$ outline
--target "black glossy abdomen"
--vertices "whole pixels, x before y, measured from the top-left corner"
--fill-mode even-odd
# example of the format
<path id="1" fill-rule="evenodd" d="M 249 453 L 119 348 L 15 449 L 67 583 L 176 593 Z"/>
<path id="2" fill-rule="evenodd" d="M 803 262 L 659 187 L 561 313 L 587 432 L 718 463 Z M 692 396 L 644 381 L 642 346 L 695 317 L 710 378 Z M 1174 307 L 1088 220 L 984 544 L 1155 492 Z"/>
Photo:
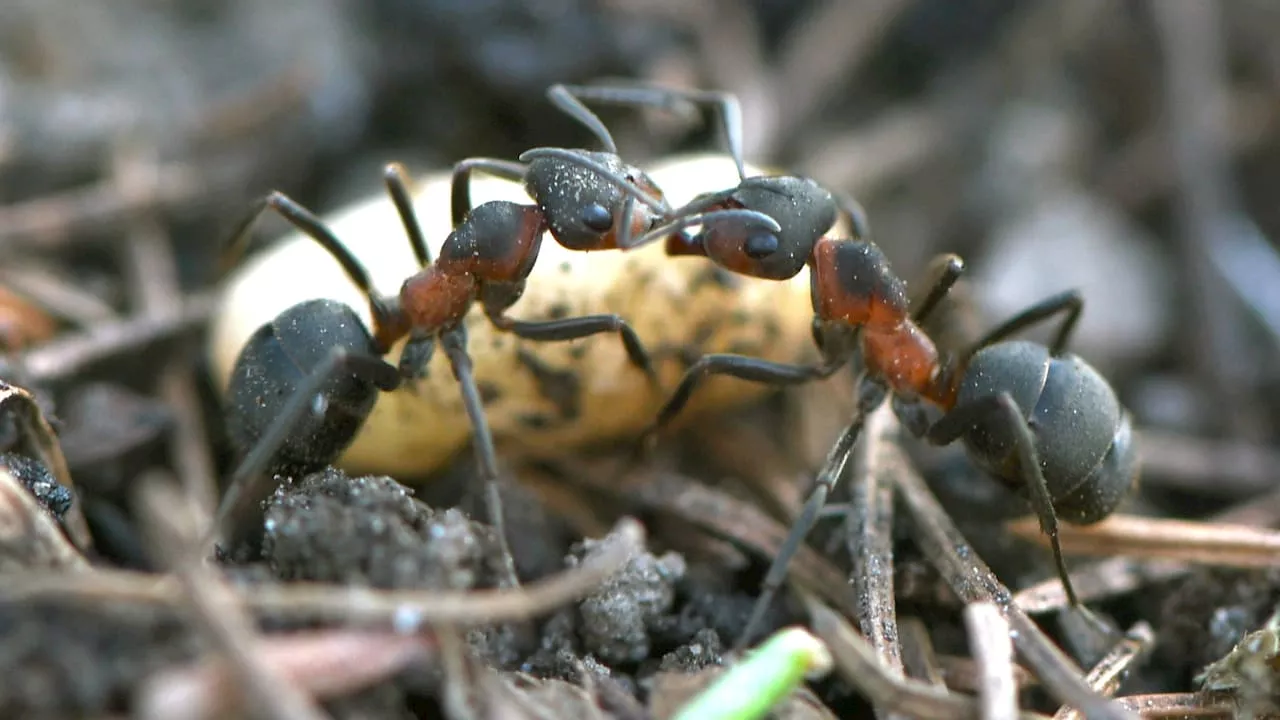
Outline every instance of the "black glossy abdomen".
<path id="1" fill-rule="evenodd" d="M 354 353 L 377 355 L 370 334 L 354 311 L 344 304 L 329 300 L 310 300 L 286 310 L 251 336 L 233 366 L 226 400 L 226 421 L 230 439 L 241 456 L 250 451 L 279 415 L 301 381 L 338 346 Z M 328 399 L 323 415 L 307 413 L 297 422 L 285 443 L 274 455 L 273 468 L 317 468 L 331 463 L 349 445 L 371 411 L 379 392 L 373 385 L 346 373 L 338 373 L 324 385 L 323 395 Z"/>

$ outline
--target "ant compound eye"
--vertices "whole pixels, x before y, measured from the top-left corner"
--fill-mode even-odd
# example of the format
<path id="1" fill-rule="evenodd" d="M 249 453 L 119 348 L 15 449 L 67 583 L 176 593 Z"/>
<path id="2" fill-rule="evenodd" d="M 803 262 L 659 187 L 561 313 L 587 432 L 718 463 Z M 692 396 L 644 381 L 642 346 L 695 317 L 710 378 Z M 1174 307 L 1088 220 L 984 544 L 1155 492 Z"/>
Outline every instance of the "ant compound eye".
<path id="1" fill-rule="evenodd" d="M 583 222 L 586 227 L 594 231 L 603 233 L 612 228 L 614 220 L 611 212 L 599 203 L 593 203 L 583 208 L 581 217 Z"/>
<path id="2" fill-rule="evenodd" d="M 743 252 L 752 259 L 763 259 L 778 251 L 780 245 L 776 235 L 768 232 L 758 232 L 747 237 L 743 244 Z"/>

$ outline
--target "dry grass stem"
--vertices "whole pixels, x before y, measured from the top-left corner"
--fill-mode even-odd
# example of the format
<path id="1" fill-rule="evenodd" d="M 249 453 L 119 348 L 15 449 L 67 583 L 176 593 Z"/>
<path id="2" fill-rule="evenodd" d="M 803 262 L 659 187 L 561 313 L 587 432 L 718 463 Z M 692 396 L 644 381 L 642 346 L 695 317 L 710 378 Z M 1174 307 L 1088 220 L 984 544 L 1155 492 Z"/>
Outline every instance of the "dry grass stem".
<path id="1" fill-rule="evenodd" d="M 283 618 L 333 620 L 351 624 L 389 626 L 406 631 L 429 624 L 478 625 L 535 618 L 587 594 L 622 567 L 644 544 L 643 528 L 635 519 L 624 518 L 617 523 L 604 546 L 577 566 L 516 589 L 476 590 L 463 592 L 388 590 L 309 583 L 294 583 L 278 586 L 241 587 L 234 589 L 245 608 Z M 171 576 L 103 570 L 74 575 L 25 573 L 20 576 L 6 576 L 0 584 L 0 598 L 52 597 L 93 602 L 112 601 L 176 605 L 181 601 L 180 590 Z"/>
<path id="2" fill-rule="evenodd" d="M 958 531 L 936 498 L 906 458 L 899 452 L 894 464 L 897 487 L 915 519 L 917 543 L 960 598 L 967 603 L 992 602 L 999 608 L 1016 634 L 1015 644 L 1025 661 L 1050 693 L 1063 704 L 1081 708 L 1092 718 L 1126 718 L 1132 716 L 1092 691 L 1085 682 L 1079 669 L 1013 601 L 1011 592 L 1000 582 Z"/>
<path id="3" fill-rule="evenodd" d="M 948 684 L 927 627 L 920 618 L 913 616 L 900 618 L 899 631 L 903 666 L 908 677 L 926 682 L 936 687 L 943 688 L 961 689 Z M 963 689 L 975 690 L 979 687 L 975 684 Z"/>
<path id="4" fill-rule="evenodd" d="M 850 486 L 852 509 L 846 521 L 846 540 L 852 563 L 850 578 L 859 606 L 858 620 L 862 632 L 880 656 L 887 671 L 900 677 L 904 672 L 894 596 L 893 525 L 893 488 L 891 479 L 885 478 L 883 473 L 885 448 L 895 442 L 897 425 L 892 418 L 892 409 L 885 404 L 867 417 L 860 444 L 856 448 L 857 457 L 852 469 L 844 469 L 855 474 Z"/>
<path id="5" fill-rule="evenodd" d="M 993 603 L 982 602 L 966 605 L 963 614 L 972 654 L 981 671 L 979 697 L 982 720 L 1012 720 L 1018 716 L 1018 688 L 1014 678 L 1013 665 L 1013 649 L 1008 622 Z"/>
<path id="6" fill-rule="evenodd" d="M 1167 694 L 1136 695 L 1117 698 L 1116 702 L 1137 713 L 1145 720 L 1236 720 L 1236 713 L 1230 701 L 1222 699 L 1210 699 L 1203 695 L 1195 693 L 1171 693 Z"/>
<path id="7" fill-rule="evenodd" d="M 198 628 L 231 670 L 252 711 L 245 714 L 258 714 L 279 720 L 322 720 L 327 717 L 309 694 L 255 651 L 259 641 L 253 621 L 244 611 L 236 594 L 206 567 L 197 551 L 196 534 L 191 532 L 192 521 L 207 520 L 207 516 L 197 519 L 189 501 L 180 495 L 160 475 L 144 478 L 139 497 L 148 533 L 160 560 L 175 574 L 182 598 Z"/>
<path id="8" fill-rule="evenodd" d="M 404 636 L 390 633 L 341 630 L 319 630 L 288 635 L 255 638 L 251 653 L 268 666 L 274 668 L 289 681 L 319 699 L 327 699 L 353 693 L 387 678 L 411 663 L 430 658 L 434 645 L 423 635 Z M 236 710 L 227 693 L 234 693 L 233 670 L 221 659 L 211 659 L 197 664 L 159 672 L 145 682 L 137 696 L 138 716 L 147 720 L 158 720 L 180 716 L 192 720 L 210 720 L 227 716 Z"/>
<path id="9" fill-rule="evenodd" d="M 1139 622 L 1133 626 L 1108 654 L 1086 673 L 1086 682 L 1100 694 L 1113 696 L 1126 676 L 1136 663 L 1145 657 L 1155 643 L 1155 634 L 1151 626 L 1145 622 Z M 1079 712 L 1072 708 L 1063 708 L 1055 716 L 1055 720 L 1083 720 Z"/>
<path id="10" fill-rule="evenodd" d="M 684 476 L 664 472 L 637 489 L 637 498 L 652 509 L 667 513 L 720 539 L 729 540 L 751 549 L 763 557 L 770 558 L 776 555 L 790 528 L 765 514 L 756 507 Z M 857 598 L 847 584 L 845 575 L 811 548 L 802 545 L 789 567 L 788 578 L 815 593 L 851 617 L 859 613 Z"/>
<path id="11" fill-rule="evenodd" d="M 132 317 L 98 325 L 78 332 L 65 334 L 47 343 L 22 353 L 15 364 L 34 382 L 56 382 L 68 380 L 95 363 L 151 344 L 178 334 L 192 331 L 206 324 L 216 304 L 218 293 L 213 289 L 186 296 L 180 304 L 165 309 L 163 313 Z"/>
<path id="12" fill-rule="evenodd" d="M 1086 602 L 1117 596 L 1147 585 L 1170 580 L 1186 574 L 1193 567 L 1186 563 L 1168 560 L 1141 561 L 1127 558 L 1112 558 L 1076 568 L 1070 573 L 1073 583 L 1082 600 Z M 1211 516 L 1209 522 L 1258 527 L 1266 527 L 1280 522 L 1280 491 L 1274 491 Z M 1051 578 L 1019 591 L 1014 600 L 1026 613 L 1036 614 L 1054 611 L 1067 606 L 1067 600 L 1059 578 Z"/>
<path id="13" fill-rule="evenodd" d="M 1280 549 L 1280 532 L 1251 527 L 1124 515 L 1113 515 L 1102 522 L 1086 527 L 1062 525 L 1059 534 L 1064 553 L 1113 557 L 1119 555 L 1150 559 L 1161 559 L 1228 567 L 1250 568 L 1274 566 Z M 1032 517 L 1009 523 L 1009 528 L 1015 535 L 1047 545 L 1047 539 L 1040 533 L 1037 521 Z"/>
<path id="14" fill-rule="evenodd" d="M 887 672 L 875 651 L 868 642 L 831 609 L 813 602 L 810 608 L 815 633 L 826 641 L 842 677 L 876 706 L 905 714 L 918 720 L 980 720 L 981 708 L 977 699 L 918 681 L 900 677 Z M 1046 715 L 1023 711 L 1016 716 L 1024 720 L 1048 720 Z"/>

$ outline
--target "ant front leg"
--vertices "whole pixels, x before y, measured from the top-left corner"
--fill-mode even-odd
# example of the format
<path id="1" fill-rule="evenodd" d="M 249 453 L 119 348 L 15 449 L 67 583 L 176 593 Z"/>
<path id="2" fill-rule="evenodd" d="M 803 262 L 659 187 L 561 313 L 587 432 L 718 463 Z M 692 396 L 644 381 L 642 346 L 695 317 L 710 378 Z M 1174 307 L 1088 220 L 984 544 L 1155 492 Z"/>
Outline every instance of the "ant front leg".
<path id="1" fill-rule="evenodd" d="M 485 491 L 485 503 L 489 521 L 498 540 L 502 572 L 509 587 L 518 587 L 519 583 L 508 541 L 499 486 L 498 466 L 495 445 L 483 406 L 483 402 L 474 377 L 472 362 L 467 351 L 467 338 L 464 326 L 458 325 L 440 335 L 442 348 L 448 357 L 453 374 L 460 387 L 464 406 L 473 428 L 473 443 Z"/>
<path id="2" fill-rule="evenodd" d="M 859 383 L 858 403 L 853 418 L 829 452 L 817 477 L 816 484 L 808 497 L 800 515 L 792 526 L 772 562 L 761 587 L 761 592 L 733 650 L 738 653 L 752 640 L 759 625 L 786 577 L 787 568 L 816 522 L 830 494 L 843 474 L 850 454 L 857 441 L 864 426 L 866 417 L 882 404 L 889 390 L 881 381 L 864 374 Z"/>
<path id="3" fill-rule="evenodd" d="M 594 315 L 546 321 L 522 321 L 513 319 L 500 312 L 489 314 L 489 319 L 500 330 L 510 332 L 520 338 L 535 341 L 568 341 L 608 332 L 619 333 L 630 362 L 644 373 L 653 387 L 658 388 L 658 379 L 650 357 L 635 330 L 618 315 Z"/>
<path id="4" fill-rule="evenodd" d="M 1042 532 L 1049 537 L 1060 577 L 1070 604 L 1075 607 L 1081 606 L 1069 577 L 1059 540 L 1058 523 L 1051 495 L 1040 464 L 1034 435 L 1021 410 L 1007 391 L 996 395 L 987 396 L 952 409 L 927 430 L 925 437 L 933 445 L 947 445 L 961 438 L 981 420 L 995 413 L 1001 413 L 1011 431 L 1021 480 L 1028 489 L 1031 504 L 1039 520 Z"/>
<path id="5" fill-rule="evenodd" d="M 338 373 L 349 373 L 368 382 L 383 392 L 392 392 L 400 386 L 400 376 L 396 369 L 381 359 L 370 355 L 352 353 L 344 348 L 336 348 L 299 383 L 287 403 L 232 473 L 227 490 L 217 510 L 212 531 L 221 533 L 229 549 L 235 548 L 261 531 L 261 512 L 254 512 L 275 490 L 275 484 L 266 472 L 274 455 L 288 439 L 298 422 L 308 412 L 323 416 L 327 399 L 319 394 L 326 383 Z"/>

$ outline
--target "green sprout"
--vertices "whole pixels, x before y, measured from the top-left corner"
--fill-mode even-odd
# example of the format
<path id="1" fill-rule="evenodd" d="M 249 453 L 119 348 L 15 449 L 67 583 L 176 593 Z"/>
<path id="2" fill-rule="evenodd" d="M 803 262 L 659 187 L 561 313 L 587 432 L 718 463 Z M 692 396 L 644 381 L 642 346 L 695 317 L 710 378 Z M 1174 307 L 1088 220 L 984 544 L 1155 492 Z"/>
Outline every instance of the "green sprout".
<path id="1" fill-rule="evenodd" d="M 750 720 L 763 717 L 788 697 L 806 677 L 817 678 L 829 672 L 833 663 L 830 652 L 820 640 L 803 628 L 791 627 L 775 633 L 748 656 L 714 681 L 696 697 L 680 709 L 672 720 Z"/>

